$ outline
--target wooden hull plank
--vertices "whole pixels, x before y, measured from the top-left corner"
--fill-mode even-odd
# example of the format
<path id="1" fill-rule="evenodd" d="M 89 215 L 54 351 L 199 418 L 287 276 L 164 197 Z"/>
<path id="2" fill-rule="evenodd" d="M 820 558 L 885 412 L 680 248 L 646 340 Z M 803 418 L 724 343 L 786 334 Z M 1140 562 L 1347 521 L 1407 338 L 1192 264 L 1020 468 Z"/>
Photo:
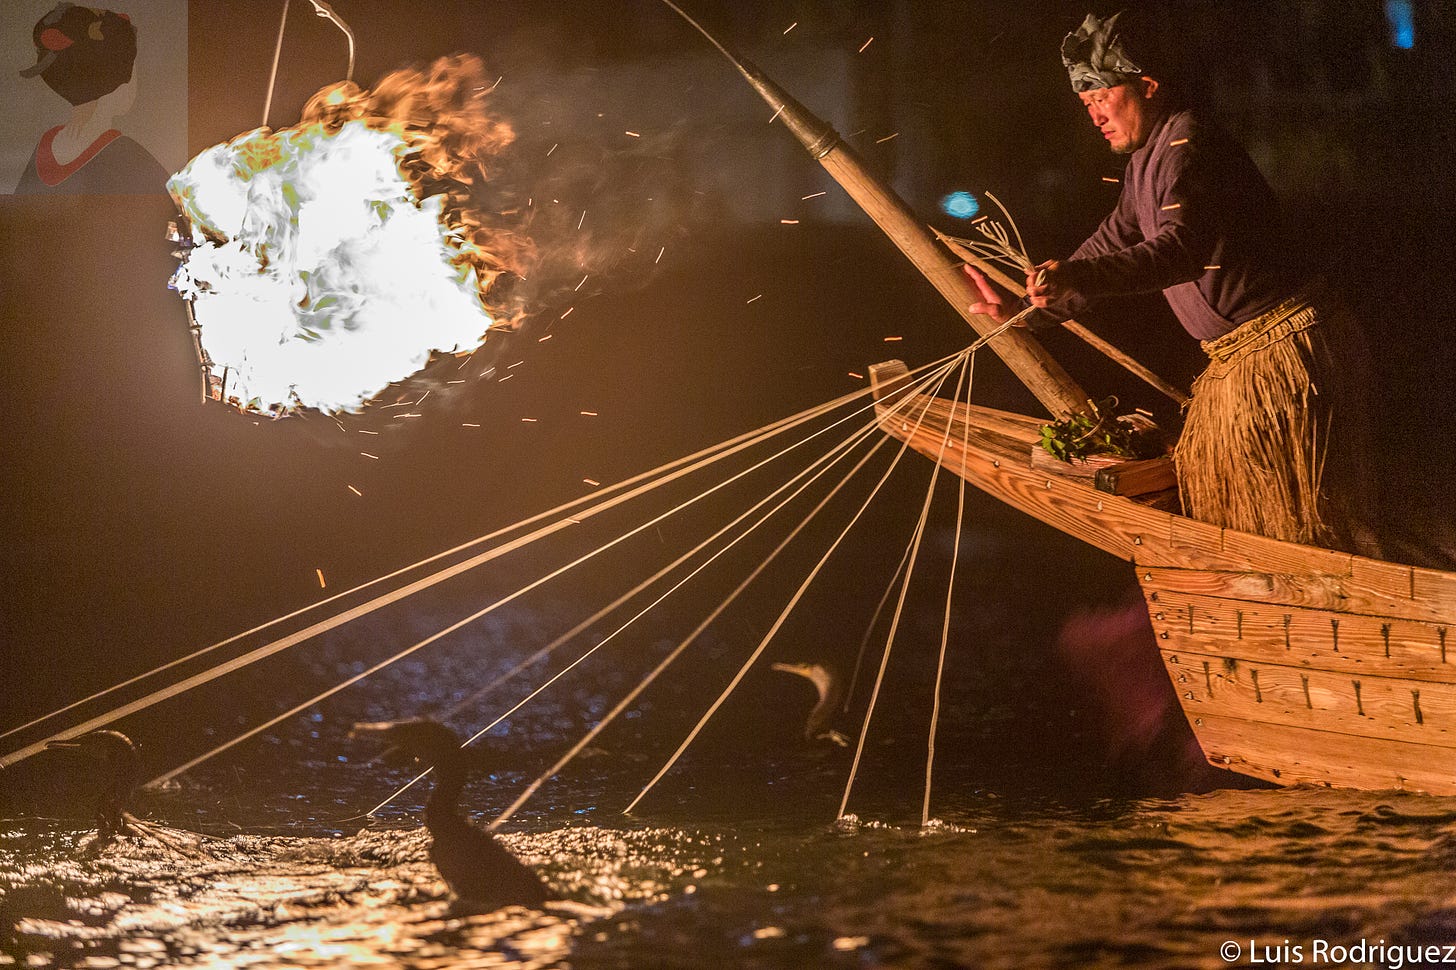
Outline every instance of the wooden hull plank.
<path id="1" fill-rule="evenodd" d="M 1430 745 L 1434 761 L 1445 764 L 1456 777 L 1456 685 L 1428 683 L 1380 676 L 1351 677 L 1332 672 L 1237 660 L 1218 655 L 1164 650 L 1163 658 L 1186 713 L 1196 728 L 1198 718 L 1208 716 L 1239 718 L 1255 724 L 1295 726 L 1342 736 Z"/>
<path id="2" fill-rule="evenodd" d="M 1186 594 L 1207 596 L 1263 604 L 1270 607 L 1283 606 L 1342 611 L 1351 600 L 1346 596 L 1341 578 L 1321 575 L 1294 576 L 1289 574 L 1248 571 L 1203 570 L 1149 566 L 1139 568 L 1138 579 L 1145 591 L 1159 591 L 1162 596 Z M 1373 608 L 1363 612 L 1379 613 L 1383 611 Z"/>
<path id="3" fill-rule="evenodd" d="M 1230 559 L 1241 562 L 1245 567 L 1254 567 L 1271 572 L 1283 572 L 1298 575 L 1309 573 L 1342 576 L 1350 576 L 1353 554 L 1292 543 L 1225 529 L 1222 552 Z"/>
<path id="4" fill-rule="evenodd" d="M 1160 590 L 1156 599 L 1149 598 L 1150 617 L 1161 648 L 1209 652 L 1244 660 L 1328 670 L 1347 676 L 1391 676 L 1442 684 L 1456 684 L 1456 660 L 1447 648 L 1443 656 L 1441 627 L 1427 623 L 1250 603 Z"/>
<path id="5" fill-rule="evenodd" d="M 1456 795 L 1456 770 L 1446 750 L 1433 757 L 1434 748 L 1420 744 L 1382 741 L 1339 735 L 1292 726 L 1273 725 L 1211 715 L 1198 718 L 1195 729 L 1211 764 L 1287 786 L 1301 783 L 1368 789 L 1395 789 L 1441 795 Z"/>

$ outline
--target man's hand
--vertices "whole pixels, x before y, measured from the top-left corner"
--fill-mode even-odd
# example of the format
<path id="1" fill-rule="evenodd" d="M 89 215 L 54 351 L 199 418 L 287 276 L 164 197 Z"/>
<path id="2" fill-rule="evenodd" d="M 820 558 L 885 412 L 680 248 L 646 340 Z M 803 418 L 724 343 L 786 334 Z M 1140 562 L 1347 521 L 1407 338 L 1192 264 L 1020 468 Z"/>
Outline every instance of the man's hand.
<path id="1" fill-rule="evenodd" d="M 981 295 L 982 299 L 970 305 L 969 310 L 973 313 L 989 316 L 999 324 L 1006 324 L 1020 309 L 1016 300 L 994 286 L 984 274 L 970 264 L 962 264 L 962 271 L 973 283 Z"/>
<path id="2" fill-rule="evenodd" d="M 1036 266 L 1027 272 L 1027 298 L 1033 306 L 1045 309 L 1052 303 L 1064 297 L 1068 291 L 1061 285 L 1057 276 L 1062 264 L 1057 260 L 1050 260 Z"/>

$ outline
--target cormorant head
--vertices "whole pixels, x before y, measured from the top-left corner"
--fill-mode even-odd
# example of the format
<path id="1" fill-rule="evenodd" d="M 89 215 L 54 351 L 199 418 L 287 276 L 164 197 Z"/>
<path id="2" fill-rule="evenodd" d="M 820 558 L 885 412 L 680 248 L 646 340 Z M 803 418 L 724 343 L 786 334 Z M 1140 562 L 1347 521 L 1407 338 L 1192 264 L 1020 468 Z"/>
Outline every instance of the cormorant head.
<path id="1" fill-rule="evenodd" d="M 821 664 L 802 662 L 776 662 L 771 664 L 771 670 L 794 674 L 810 681 L 814 685 L 821 703 L 830 697 L 832 687 L 837 686 L 835 677 L 830 670 Z"/>
<path id="2" fill-rule="evenodd" d="M 448 727 L 428 719 L 412 719 L 403 721 L 356 723 L 351 731 L 351 737 L 375 736 L 386 745 L 383 756 L 405 755 L 425 764 L 433 765 L 461 760 L 461 738 Z"/>
<path id="3" fill-rule="evenodd" d="M 123 805 L 139 781 L 140 760 L 138 747 L 126 735 L 114 730 L 103 729 L 93 731 L 71 738 L 53 740 L 47 743 L 46 748 L 76 753 L 98 763 L 103 793 L 103 803 L 118 806 Z"/>
<path id="4" fill-rule="evenodd" d="M 73 738 L 52 740 L 45 745 L 49 749 L 73 750 L 102 762 L 107 765 L 134 770 L 138 762 L 138 748 L 130 739 L 119 731 L 102 729 L 89 732 Z"/>

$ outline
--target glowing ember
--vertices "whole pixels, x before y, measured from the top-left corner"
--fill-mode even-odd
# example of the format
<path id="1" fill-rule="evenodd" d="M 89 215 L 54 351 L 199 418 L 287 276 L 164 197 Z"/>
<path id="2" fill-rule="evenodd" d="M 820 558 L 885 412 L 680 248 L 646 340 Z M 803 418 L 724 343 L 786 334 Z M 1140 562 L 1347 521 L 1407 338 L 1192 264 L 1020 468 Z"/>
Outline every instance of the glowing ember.
<path id="1" fill-rule="evenodd" d="M 521 238 L 487 228 L 471 203 L 471 187 L 484 178 L 482 161 L 512 141 L 510 127 L 486 116 L 481 102 L 487 89 L 477 59 L 460 57 L 438 61 L 428 74 L 396 71 L 370 92 L 348 83 L 324 89 L 312 98 L 299 125 L 276 132 L 261 128 L 203 152 L 168 183 L 185 220 L 184 253 L 172 286 L 191 303 L 214 396 L 266 414 L 311 406 L 328 412 L 357 409 L 389 385 L 421 369 L 435 353 L 470 352 L 495 322 L 484 301 L 497 275 L 508 270 L 522 274 L 532 250 Z"/>

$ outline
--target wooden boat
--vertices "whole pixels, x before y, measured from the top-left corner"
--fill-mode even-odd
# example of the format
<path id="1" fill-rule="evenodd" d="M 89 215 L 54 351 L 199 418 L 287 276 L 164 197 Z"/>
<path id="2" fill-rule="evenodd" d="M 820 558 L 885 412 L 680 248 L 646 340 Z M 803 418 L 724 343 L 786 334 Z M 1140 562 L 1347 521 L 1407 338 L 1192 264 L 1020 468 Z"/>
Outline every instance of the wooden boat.
<path id="1" fill-rule="evenodd" d="M 1041 419 L 919 395 L 906 399 L 906 365 L 894 360 L 871 368 L 881 427 L 976 487 L 1061 531 L 1134 565 L 1165 665 L 1187 719 L 1211 764 L 1284 785 L 1304 783 L 1456 795 L 1456 573 L 1391 563 L 1224 529 L 1167 510 L 1167 489 L 1128 496 L 1103 489 L 1125 490 L 1117 464 L 1106 465 L 1093 478 L 1073 464 L 1038 460 Z M 1127 469 L 1140 479 L 1155 471 L 1147 463 L 1127 462 Z"/>
<path id="2" fill-rule="evenodd" d="M 1456 795 L 1456 660 L 1450 631 L 1456 627 L 1456 574 L 1393 563 L 1226 530 L 1177 514 L 1171 468 L 1142 465 L 1103 469 L 1096 480 L 1074 466 L 1032 461 L 1042 419 L 918 396 L 906 399 L 905 366 L 896 360 L 873 368 L 883 428 L 991 495 L 1089 544 L 1134 564 L 1163 659 L 1188 719 L 1210 763 L 1283 785 L 1305 783 Z M 871 172 L 834 130 L 757 69 L 686 18 L 723 53 L 790 131 L 1052 414 L 1060 417 L 1081 410 L 1090 397 L 1025 329 L 1004 329 L 968 308 L 980 299 L 954 261 L 901 199 Z M 1170 489 L 1134 495 L 1134 483 L 1150 474 Z"/>

